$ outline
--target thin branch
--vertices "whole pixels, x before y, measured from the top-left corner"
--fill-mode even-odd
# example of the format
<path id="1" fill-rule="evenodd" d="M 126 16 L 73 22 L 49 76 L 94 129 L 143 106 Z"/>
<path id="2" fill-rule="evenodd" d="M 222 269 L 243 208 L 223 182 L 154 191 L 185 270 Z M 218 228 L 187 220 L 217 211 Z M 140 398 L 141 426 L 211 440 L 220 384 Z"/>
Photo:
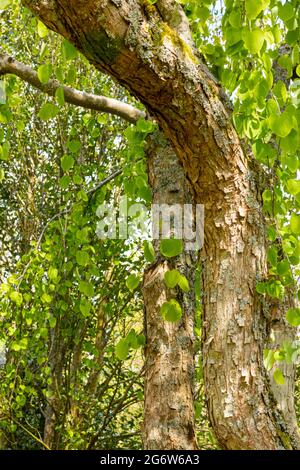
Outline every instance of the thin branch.
<path id="1" fill-rule="evenodd" d="M 72 206 L 63 210 L 56 214 L 47 222 L 43 228 L 38 240 L 36 248 L 39 249 L 45 232 L 49 225 L 56 219 L 63 215 L 64 215 L 68 214 L 73 208 L 73 204 Z M 109 176 L 100 182 L 93 188 L 89 189 L 86 193 L 87 195 L 91 195 L 92 194 L 109 182 L 115 178 L 123 172 L 120 168 L 113 173 Z"/>
<path id="2" fill-rule="evenodd" d="M 15 419 L 14 417 L 10 416 L 8 416 L 8 419 L 10 419 L 18 426 L 22 429 L 29 435 L 37 442 L 41 444 L 46 450 L 51 450 L 42 439 L 36 436 L 20 422 Z"/>
<path id="3" fill-rule="evenodd" d="M 71 104 L 85 108 L 107 113 L 118 116 L 131 123 L 136 123 L 138 119 L 146 117 L 146 113 L 130 105 L 115 99 L 83 92 L 67 86 L 63 85 L 58 81 L 54 79 L 49 80 L 45 85 L 41 83 L 36 72 L 30 67 L 16 60 L 4 53 L 0 53 L 0 76 L 6 74 L 13 74 L 29 84 L 50 96 L 55 96 L 56 90 L 62 87 L 64 91 L 64 95 L 65 101 Z"/>

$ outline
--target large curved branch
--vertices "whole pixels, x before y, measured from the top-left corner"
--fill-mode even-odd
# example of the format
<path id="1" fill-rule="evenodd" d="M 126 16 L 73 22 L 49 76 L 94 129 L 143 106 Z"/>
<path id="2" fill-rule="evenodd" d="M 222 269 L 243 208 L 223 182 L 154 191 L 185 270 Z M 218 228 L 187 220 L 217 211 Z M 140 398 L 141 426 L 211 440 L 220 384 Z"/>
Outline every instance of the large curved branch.
<path id="1" fill-rule="evenodd" d="M 64 92 L 65 101 L 71 104 L 85 108 L 107 113 L 118 116 L 131 123 L 136 123 L 137 120 L 146 116 L 144 112 L 128 104 L 122 102 L 118 100 L 98 95 L 83 92 L 73 88 L 62 85 L 58 80 L 49 80 L 46 85 L 41 83 L 36 72 L 30 67 L 14 59 L 6 54 L 0 54 L 0 76 L 6 74 L 12 74 L 17 76 L 34 87 L 51 96 L 54 96 L 57 89 L 61 87 L 63 88 Z"/>

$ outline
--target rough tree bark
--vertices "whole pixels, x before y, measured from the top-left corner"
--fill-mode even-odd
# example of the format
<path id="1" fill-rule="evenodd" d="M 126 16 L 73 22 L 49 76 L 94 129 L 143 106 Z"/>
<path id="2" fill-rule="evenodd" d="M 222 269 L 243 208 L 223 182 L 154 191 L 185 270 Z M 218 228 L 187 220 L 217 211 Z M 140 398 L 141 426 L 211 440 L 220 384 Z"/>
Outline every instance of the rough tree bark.
<path id="1" fill-rule="evenodd" d="M 156 262 L 146 270 L 144 275 L 143 290 L 145 317 L 145 331 L 147 340 L 145 352 L 145 397 L 143 439 L 146 449 L 197 449 L 195 434 L 194 419 L 194 333 L 195 298 L 194 290 L 195 276 L 198 258 L 195 251 L 183 252 L 180 256 L 168 261 L 159 254 L 159 243 L 155 242 Z M 153 204 L 163 204 L 176 205 L 183 209 L 184 204 L 193 204 L 192 192 L 186 180 L 182 166 L 172 148 L 161 132 L 157 132 L 148 139 L 147 146 L 149 177 L 153 195 Z M 172 289 L 167 288 L 163 278 L 166 271 L 176 269 L 188 279 L 191 290 L 187 293 L 183 293 L 179 287 Z M 173 323 L 163 320 L 160 310 L 162 304 L 172 298 L 176 299 L 182 307 L 183 313 L 181 320 Z"/>
<path id="2" fill-rule="evenodd" d="M 251 158 L 244 152 L 230 119 L 230 113 L 222 90 L 194 51 L 183 13 L 174 1 L 161 0 L 157 5 L 144 0 L 25 0 L 25 4 L 35 12 L 48 27 L 67 38 L 100 70 L 109 74 L 145 104 L 150 114 L 156 118 L 183 165 L 197 201 L 205 205 L 205 244 L 203 252 L 203 283 L 204 299 L 203 348 L 205 360 L 204 368 L 209 414 L 217 437 L 222 447 L 229 449 L 277 449 L 298 447 L 298 437 L 286 424 L 271 391 L 262 362 L 262 353 L 268 330 L 268 310 L 255 290 L 256 283 L 266 277 L 265 236 L 265 224 L 258 193 L 255 168 L 251 169 Z M 172 7 L 172 19 L 162 6 Z"/>

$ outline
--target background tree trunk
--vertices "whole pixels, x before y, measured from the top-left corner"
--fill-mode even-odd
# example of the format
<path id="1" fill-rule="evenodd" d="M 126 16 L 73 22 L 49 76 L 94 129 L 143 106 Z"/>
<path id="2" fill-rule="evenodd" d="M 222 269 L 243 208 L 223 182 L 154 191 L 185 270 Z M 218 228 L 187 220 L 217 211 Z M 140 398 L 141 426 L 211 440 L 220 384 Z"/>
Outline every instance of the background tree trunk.
<path id="1" fill-rule="evenodd" d="M 143 287 L 145 318 L 146 345 L 145 352 L 145 400 L 143 437 L 145 449 L 197 449 L 195 434 L 194 411 L 194 324 L 195 306 L 194 279 L 197 263 L 197 252 L 185 252 L 175 259 L 169 260 L 163 259 L 159 251 L 159 242 L 155 241 L 156 261 L 145 271 Z M 189 204 L 193 202 L 191 191 L 186 181 L 183 170 L 174 151 L 161 132 L 157 132 L 148 139 L 147 151 L 150 183 L 152 188 L 154 204 L 177 204 L 182 208 L 185 203 Z M 164 274 L 170 269 L 176 269 L 188 279 L 191 288 L 188 293 L 183 293 L 179 287 L 168 289 L 164 281 Z M 175 298 L 182 307 L 183 313 L 181 320 L 173 323 L 163 320 L 160 310 L 162 304 L 171 298 Z"/>
<path id="2" fill-rule="evenodd" d="M 266 277 L 265 226 L 256 178 L 258 169 L 251 169 L 251 158 L 245 154 L 231 122 L 223 91 L 178 30 L 173 29 L 163 9 L 146 1 L 128 0 L 87 1 L 71 0 L 25 0 L 26 4 L 52 29 L 69 39 L 96 67 L 112 76 L 146 105 L 151 115 L 156 118 L 183 165 L 196 197 L 196 202 L 205 204 L 205 244 L 203 252 L 203 276 L 204 308 L 203 338 L 204 366 L 209 413 L 216 435 L 223 447 L 229 449 L 268 449 L 297 448 L 299 438 L 290 431 L 270 389 L 263 363 L 263 351 L 268 329 L 268 312 L 255 289 L 256 283 Z"/>

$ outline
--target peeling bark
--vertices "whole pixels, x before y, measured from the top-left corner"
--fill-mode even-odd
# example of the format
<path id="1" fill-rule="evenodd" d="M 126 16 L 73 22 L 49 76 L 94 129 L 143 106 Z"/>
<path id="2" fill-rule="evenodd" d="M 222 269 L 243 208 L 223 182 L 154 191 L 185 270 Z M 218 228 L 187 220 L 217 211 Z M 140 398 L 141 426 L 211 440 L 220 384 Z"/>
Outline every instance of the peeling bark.
<path id="1" fill-rule="evenodd" d="M 222 447 L 229 449 L 277 449 L 298 447 L 298 436 L 290 431 L 269 387 L 268 379 L 262 363 L 263 348 L 267 337 L 269 311 L 255 290 L 256 283 L 266 277 L 265 236 L 265 223 L 256 179 L 257 169 L 251 169 L 251 158 L 244 152 L 230 119 L 230 113 L 222 90 L 190 46 L 168 23 L 159 8 L 145 0 L 25 0 L 26 4 L 37 14 L 48 27 L 70 40 L 100 70 L 109 74 L 146 105 L 151 115 L 156 118 L 183 165 L 197 202 L 205 205 L 205 244 L 202 256 L 203 262 L 204 321 L 203 332 L 204 371 L 209 414 L 217 437 Z M 152 282 L 154 287 L 162 274 L 161 267 L 156 273 Z"/>
<path id="2" fill-rule="evenodd" d="M 145 449 L 197 449 L 195 434 L 194 411 L 194 323 L 195 299 L 193 287 L 197 261 L 197 252 L 185 252 L 174 260 L 164 260 L 159 253 L 159 243 L 155 242 L 156 262 L 146 270 L 144 276 L 143 289 L 145 316 L 145 329 L 147 341 L 145 351 L 145 397 L 143 439 Z M 187 184 L 183 170 L 174 151 L 161 132 L 157 132 L 154 136 L 148 139 L 147 151 L 150 182 L 153 194 L 153 204 L 177 204 L 182 207 L 186 203 L 191 204 L 193 200 L 191 190 Z M 164 273 L 172 269 L 176 269 L 188 279 L 191 288 L 190 292 L 184 294 L 178 287 L 169 290 L 164 283 Z M 183 314 L 181 320 L 173 323 L 163 320 L 160 311 L 162 304 L 172 298 L 181 303 Z"/>

